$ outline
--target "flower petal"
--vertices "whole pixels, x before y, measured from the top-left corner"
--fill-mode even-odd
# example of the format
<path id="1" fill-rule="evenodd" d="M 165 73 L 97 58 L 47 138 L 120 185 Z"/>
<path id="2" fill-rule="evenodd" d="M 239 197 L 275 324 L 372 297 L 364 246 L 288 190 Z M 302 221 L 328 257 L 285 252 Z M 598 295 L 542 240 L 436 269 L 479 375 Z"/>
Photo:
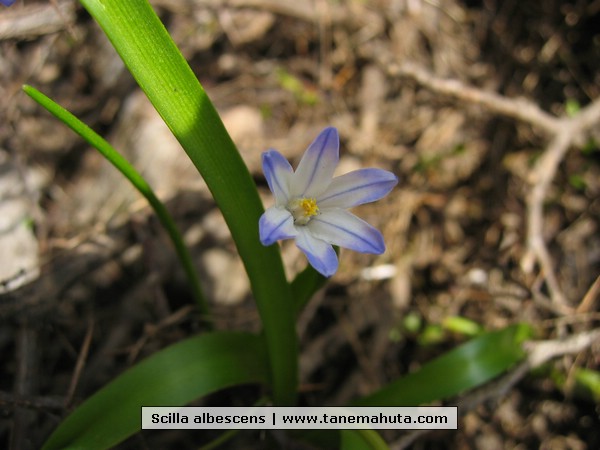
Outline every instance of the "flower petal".
<path id="1" fill-rule="evenodd" d="M 316 197 L 328 187 L 332 179 L 336 167 L 339 161 L 339 136 L 337 131 L 334 127 L 329 127 L 324 129 L 310 145 L 303 156 L 292 179 L 291 189 L 290 192 L 292 197 Z"/>
<path id="2" fill-rule="evenodd" d="M 293 218 L 290 212 L 283 208 L 273 206 L 265 211 L 259 220 L 259 235 L 261 243 L 266 246 L 270 245 L 279 240 L 293 238 L 298 234 L 296 229 L 293 224 Z"/>
<path id="3" fill-rule="evenodd" d="M 320 273 L 326 277 L 330 277 L 337 271 L 338 265 L 338 259 L 333 247 L 329 244 L 312 236 L 306 226 L 297 227 L 298 233 L 296 237 L 296 244 L 303 252 L 307 257 L 310 264 Z"/>
<path id="4" fill-rule="evenodd" d="M 385 246 L 383 237 L 379 231 L 361 219 L 349 212 L 339 208 L 328 208 L 313 218 L 307 225 L 313 236 L 328 243 L 363 253 L 380 254 L 385 251 Z"/>
<path id="5" fill-rule="evenodd" d="M 321 194 L 317 200 L 320 208 L 334 207 L 347 208 L 375 201 L 387 195 L 398 182 L 398 178 L 391 172 L 379 169 L 371 168 L 367 168 L 354 171 L 334 178 L 325 192 Z"/>
<path id="6" fill-rule="evenodd" d="M 289 188 L 290 180 L 293 174 L 293 170 L 286 158 L 273 148 L 262 154 L 262 164 L 264 174 L 270 189 L 276 200 L 276 205 L 279 206 L 285 205 L 289 199 Z"/>

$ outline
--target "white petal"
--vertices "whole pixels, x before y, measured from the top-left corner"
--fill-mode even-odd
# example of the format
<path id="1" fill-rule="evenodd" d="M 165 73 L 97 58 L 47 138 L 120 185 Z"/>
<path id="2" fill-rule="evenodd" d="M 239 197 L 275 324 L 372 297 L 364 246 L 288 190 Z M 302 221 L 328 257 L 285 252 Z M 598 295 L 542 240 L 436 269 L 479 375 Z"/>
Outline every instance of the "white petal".
<path id="1" fill-rule="evenodd" d="M 269 187 L 275 198 L 277 206 L 285 205 L 289 199 L 289 186 L 291 178 L 293 174 L 293 169 L 285 157 L 275 150 L 271 149 L 262 154 L 262 161 L 263 171 Z"/>
<path id="2" fill-rule="evenodd" d="M 332 179 L 336 167 L 339 161 L 339 136 L 337 130 L 332 127 L 328 127 L 320 133 L 308 148 L 302 158 L 292 179 L 290 193 L 292 197 L 297 198 L 316 197 L 328 187 Z"/>
<path id="3" fill-rule="evenodd" d="M 310 264 L 320 273 L 326 277 L 330 277 L 337 271 L 338 265 L 338 259 L 333 247 L 329 244 L 312 236 L 306 226 L 297 227 L 298 233 L 296 237 L 296 244 L 306 255 Z"/>
<path id="4" fill-rule="evenodd" d="M 379 169 L 371 168 L 367 168 L 354 171 L 334 178 L 325 192 L 321 194 L 317 200 L 320 208 L 334 207 L 347 208 L 375 201 L 387 195 L 398 182 L 398 178 L 391 172 Z"/>
<path id="5" fill-rule="evenodd" d="M 363 253 L 382 254 L 385 250 L 385 245 L 381 233 L 376 229 L 361 219 L 345 210 L 337 208 L 328 208 L 313 218 L 307 225 L 310 231 L 315 237 L 331 244 L 357 251 Z"/>
<path id="6" fill-rule="evenodd" d="M 279 240 L 293 238 L 298 234 L 293 224 L 293 218 L 290 212 L 283 208 L 273 206 L 265 211 L 259 220 L 259 235 L 261 243 L 266 246 L 270 245 Z"/>

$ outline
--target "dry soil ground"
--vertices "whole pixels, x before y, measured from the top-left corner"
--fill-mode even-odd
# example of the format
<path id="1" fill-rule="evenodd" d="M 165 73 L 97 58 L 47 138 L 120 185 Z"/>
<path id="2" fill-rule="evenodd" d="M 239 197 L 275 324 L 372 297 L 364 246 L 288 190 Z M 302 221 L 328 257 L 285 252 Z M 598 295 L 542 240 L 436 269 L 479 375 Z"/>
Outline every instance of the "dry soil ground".
<path id="1" fill-rule="evenodd" d="M 268 202 L 269 196 L 260 168 L 260 152 L 273 146 L 295 161 L 322 127 L 336 125 L 342 140 L 342 171 L 375 166 L 395 171 L 401 183 L 383 202 L 359 208 L 358 214 L 383 231 L 388 251 L 377 257 L 342 251 L 340 271 L 314 299 L 298 323 L 302 347 L 301 374 L 305 403 L 337 404 L 368 392 L 467 339 L 443 327 L 445 318 L 458 315 L 490 330 L 523 320 L 535 326 L 540 341 L 580 337 L 582 345 L 560 349 L 537 370 L 510 373 L 501 390 L 493 385 L 467 398 L 458 431 L 417 435 L 385 435 L 395 448 L 470 449 L 600 449 L 599 397 L 578 385 L 579 369 L 599 370 L 600 178 L 599 126 L 600 122 L 600 1 L 470 0 L 308 0 L 153 0 L 153 4 L 212 99 Z M 192 305 L 185 281 L 163 232 L 142 200 L 102 158 L 21 92 L 22 83 L 32 84 L 78 115 L 126 154 L 164 198 L 191 245 L 216 314 L 217 328 L 259 330 L 259 319 L 232 242 L 208 192 L 95 23 L 77 2 L 20 0 L 9 8 L 0 6 L 0 290 L 0 448 L 37 449 L 68 411 L 126 368 L 160 348 L 206 328 Z M 137 435 L 119 448 L 196 448 L 207 439 L 199 433 Z M 227 444 L 232 448 L 265 448 L 272 439 L 250 432 Z M 282 246 L 289 274 L 300 270 L 306 262 L 291 245 Z M 252 391 L 239 390 L 226 400 L 255 399 Z"/>

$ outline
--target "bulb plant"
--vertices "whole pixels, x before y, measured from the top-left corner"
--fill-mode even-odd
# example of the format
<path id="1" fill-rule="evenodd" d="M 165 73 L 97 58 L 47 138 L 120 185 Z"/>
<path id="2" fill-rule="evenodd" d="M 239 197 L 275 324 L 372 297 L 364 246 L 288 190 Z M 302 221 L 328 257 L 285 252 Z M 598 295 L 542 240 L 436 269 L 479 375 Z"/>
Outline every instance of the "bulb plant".
<path id="1" fill-rule="evenodd" d="M 322 131 L 308 148 L 295 171 L 284 156 L 272 149 L 262 155 L 264 174 L 275 202 L 265 211 L 252 178 L 209 98 L 147 0 L 81 0 L 82 4 L 100 26 L 134 77 L 205 180 L 230 230 L 245 268 L 261 320 L 262 332 L 258 334 L 235 331 L 209 331 L 174 344 L 150 356 L 110 382 L 80 405 L 60 423 L 43 446 L 46 450 L 67 448 L 108 449 L 139 431 L 141 405 L 182 406 L 218 390 L 249 383 L 263 385 L 266 397 L 263 401 L 279 406 L 292 406 L 298 403 L 298 346 L 295 328 L 296 317 L 313 295 L 338 269 L 338 257 L 333 246 L 345 247 L 360 252 L 382 254 L 386 249 L 380 232 L 348 211 L 351 207 L 378 200 L 390 192 L 399 181 L 393 173 L 379 169 L 367 168 L 333 177 L 339 158 L 339 137 L 336 128 L 329 127 Z M 516 324 L 500 330 L 484 333 L 423 366 L 418 371 L 396 380 L 368 396 L 354 401 L 355 406 L 413 406 L 446 399 L 485 383 L 524 357 L 520 344 L 530 333 L 528 325 Z M 206 315 L 211 315 L 199 280 L 181 236 L 167 210 L 140 175 L 110 144 L 70 113 L 33 87 L 24 86 L 25 92 L 105 156 L 145 196 L 167 230 L 187 275 L 199 309 Z M 276 240 L 293 239 L 308 258 L 307 268 L 290 281 L 286 276 Z M 385 442 L 372 430 L 348 430 L 338 434 L 338 448 L 386 448 Z M 313 444 L 320 439 L 316 432 Z"/>

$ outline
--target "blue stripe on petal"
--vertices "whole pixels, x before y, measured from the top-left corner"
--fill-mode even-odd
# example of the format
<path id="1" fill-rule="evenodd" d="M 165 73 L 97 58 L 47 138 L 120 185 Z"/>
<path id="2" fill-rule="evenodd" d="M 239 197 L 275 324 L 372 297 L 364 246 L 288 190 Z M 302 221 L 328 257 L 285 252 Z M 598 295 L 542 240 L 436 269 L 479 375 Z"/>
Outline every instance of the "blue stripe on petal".
<path id="1" fill-rule="evenodd" d="M 338 259 L 333 247 L 329 244 L 312 236 L 307 227 L 303 226 L 304 227 L 298 227 L 298 234 L 296 237 L 296 244 L 303 252 L 307 257 L 310 264 L 320 273 L 326 277 L 332 276 L 337 270 L 338 266 Z"/>
<path id="2" fill-rule="evenodd" d="M 320 208 L 334 207 L 347 208 L 375 201 L 387 195 L 398 182 L 398 178 L 391 172 L 379 169 L 371 168 L 367 168 L 351 172 L 334 178 L 326 191 L 321 194 L 317 200 Z"/>
<path id="3" fill-rule="evenodd" d="M 328 243 L 363 253 L 380 254 L 385 251 L 385 246 L 383 237 L 379 231 L 361 219 L 349 212 L 345 210 L 337 208 L 329 208 L 322 211 L 320 215 L 314 217 L 307 225 L 313 236 Z"/>
<path id="4" fill-rule="evenodd" d="M 289 186 L 291 177 L 293 174 L 293 169 L 285 157 L 275 150 L 271 149 L 262 154 L 262 164 L 264 174 L 270 189 L 276 200 L 276 204 L 279 206 L 285 205 L 289 199 Z"/>
<path id="5" fill-rule="evenodd" d="M 324 129 L 310 145 L 303 156 L 299 164 L 293 177 L 290 191 L 292 197 L 315 197 L 322 193 L 329 185 L 331 181 L 336 167 L 339 161 L 339 136 L 337 131 L 334 127 L 329 127 Z"/>
<path id="6" fill-rule="evenodd" d="M 270 245 L 279 240 L 293 238 L 297 235 L 297 231 L 293 224 L 293 218 L 289 211 L 283 208 L 271 207 L 265 211 L 259 220 L 259 235 L 261 243 L 266 246 Z"/>

